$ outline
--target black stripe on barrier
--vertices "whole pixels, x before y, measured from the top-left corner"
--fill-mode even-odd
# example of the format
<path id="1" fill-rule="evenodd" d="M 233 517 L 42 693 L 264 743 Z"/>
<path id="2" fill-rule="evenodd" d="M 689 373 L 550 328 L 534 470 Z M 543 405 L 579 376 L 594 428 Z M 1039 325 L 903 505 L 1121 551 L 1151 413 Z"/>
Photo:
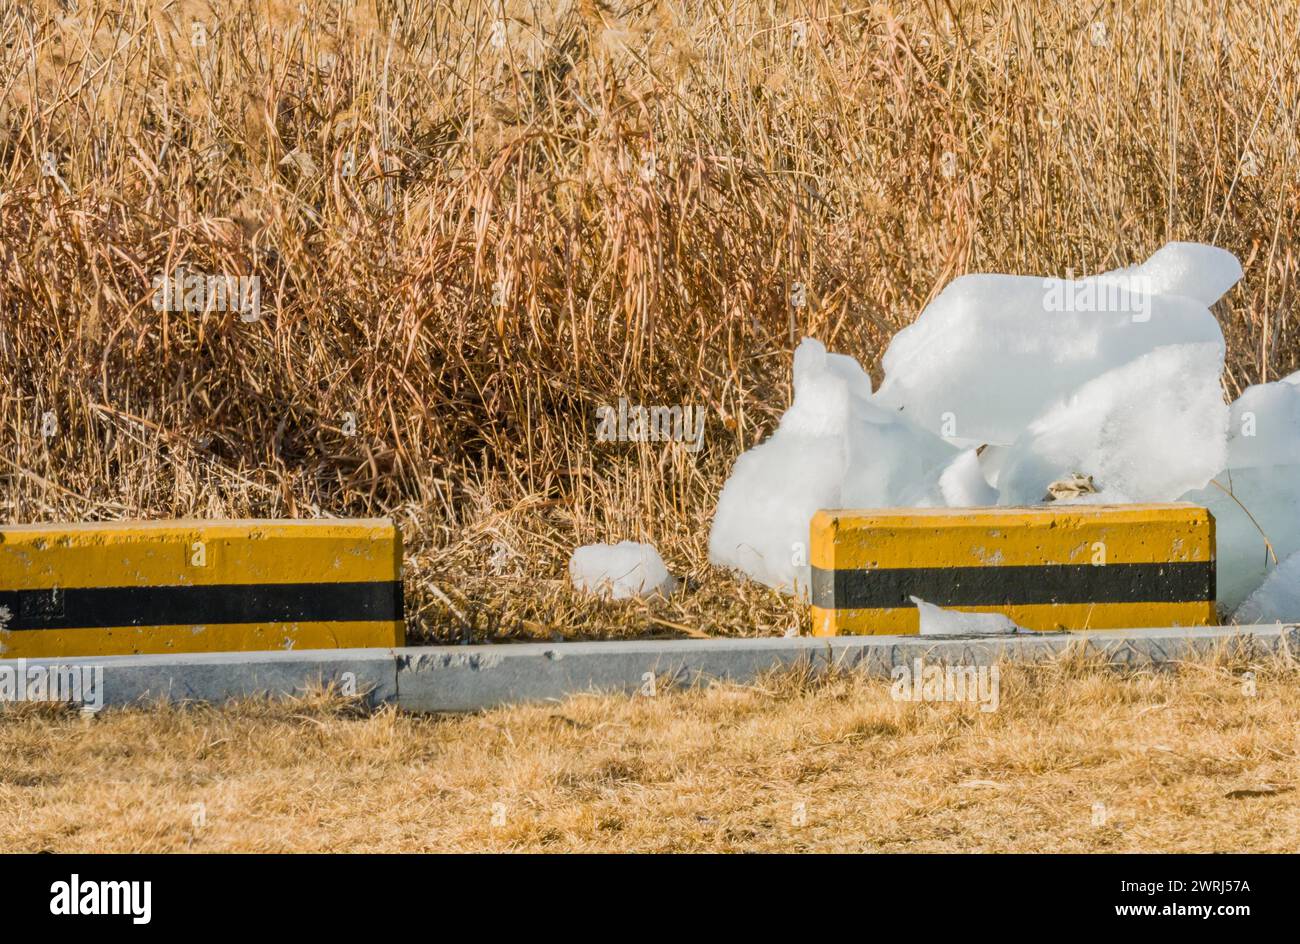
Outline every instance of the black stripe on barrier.
<path id="1" fill-rule="evenodd" d="M 403 601 L 401 581 L 368 582 L 80 588 L 0 590 L 0 607 L 6 607 L 10 615 L 5 629 L 13 631 L 172 625 L 208 625 L 250 623 L 389 621 L 403 620 Z"/>
<path id="2" fill-rule="evenodd" d="M 985 606 L 1101 603 L 1193 602 L 1215 600 L 1216 579 L 1214 562 L 1178 562 L 1008 566 L 940 567 L 885 569 L 825 569 L 813 567 L 811 577 L 812 605 L 828 609 L 887 609 L 913 606 L 910 595 L 939 606 Z"/>

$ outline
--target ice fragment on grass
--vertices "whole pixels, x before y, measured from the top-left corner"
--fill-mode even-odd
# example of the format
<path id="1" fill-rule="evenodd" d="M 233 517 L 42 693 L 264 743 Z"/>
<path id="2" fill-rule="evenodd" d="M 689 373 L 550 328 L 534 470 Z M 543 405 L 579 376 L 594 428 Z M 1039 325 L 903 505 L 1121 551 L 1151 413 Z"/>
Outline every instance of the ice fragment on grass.
<path id="1" fill-rule="evenodd" d="M 667 594 L 673 589 L 674 582 L 657 551 L 652 545 L 624 541 L 617 544 L 593 544 L 577 548 L 570 559 L 569 568 L 572 584 L 579 590 L 615 600 L 645 597 L 658 593 Z"/>

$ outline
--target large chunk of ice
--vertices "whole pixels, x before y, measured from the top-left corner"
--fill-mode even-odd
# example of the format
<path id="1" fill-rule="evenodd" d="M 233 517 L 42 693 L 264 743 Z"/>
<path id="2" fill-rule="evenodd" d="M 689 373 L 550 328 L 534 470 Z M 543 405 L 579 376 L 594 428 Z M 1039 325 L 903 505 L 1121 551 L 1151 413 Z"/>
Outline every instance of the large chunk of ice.
<path id="1" fill-rule="evenodd" d="M 1169 242 L 1140 265 L 1105 274 L 1102 278 L 1131 277 L 1144 278 L 1151 293 L 1159 295 L 1182 295 L 1208 308 L 1216 302 L 1241 279 L 1243 273 L 1240 263 L 1234 255 L 1226 250 L 1209 245 L 1185 242 Z"/>
<path id="2" fill-rule="evenodd" d="M 1222 347 L 1215 343 L 1164 346 L 1094 379 L 1034 421 L 1009 451 L 998 474 L 999 502 L 1004 505 L 1035 503 L 1044 498 L 1048 484 L 1077 472 L 1092 476 L 1100 492 L 1084 501 L 1123 502 L 1172 501 L 1189 489 L 1203 487 L 1224 464 L 1228 407 L 1223 401 L 1218 379 L 1222 366 Z"/>
<path id="3" fill-rule="evenodd" d="M 1232 405 L 1228 434 L 1228 467 L 1234 469 L 1275 465 L 1300 465 L 1300 387 L 1286 381 L 1249 386 Z"/>
<path id="4" fill-rule="evenodd" d="M 710 560 L 717 565 L 732 567 L 769 586 L 790 590 L 806 585 L 809 521 L 817 509 L 839 507 L 876 507 L 897 505 L 955 455 L 955 448 L 872 403 L 870 380 L 852 358 L 828 353 L 820 342 L 806 338 L 794 353 L 794 403 L 783 416 L 774 435 L 739 458 L 721 492 L 710 535 Z"/>
<path id="5" fill-rule="evenodd" d="M 1164 345 L 1191 343 L 1223 343 L 1221 328 L 1206 306 L 1240 277 L 1240 267 L 1229 253 L 1207 246 L 1171 243 L 1140 266 L 1077 280 L 982 274 L 962 276 L 950 283 L 913 323 L 894 336 L 882 360 L 886 375 L 875 400 L 879 405 L 902 411 L 915 424 L 960 443 L 1010 443 L 1041 412 L 1088 381 Z"/>
<path id="6" fill-rule="evenodd" d="M 1024 630 L 1008 618 L 999 613 L 971 613 L 939 607 L 913 596 L 909 597 L 920 612 L 920 635 L 978 635 L 1011 634 L 1030 631 Z"/>
<path id="7" fill-rule="evenodd" d="M 1269 575 L 1262 585 L 1247 598 L 1233 615 L 1233 622 L 1242 625 L 1266 623 L 1291 623 L 1300 622 L 1300 552 L 1286 558 Z"/>
<path id="8" fill-rule="evenodd" d="M 720 498 L 710 538 L 710 559 L 776 587 L 791 589 L 806 582 L 808 521 L 818 508 L 1011 504 L 1039 503 L 1052 483 L 1076 473 L 1091 475 L 1101 491 L 1060 501 L 1119 503 L 1184 499 L 1208 505 L 1218 521 L 1219 604 L 1230 613 L 1266 576 L 1264 540 L 1239 501 L 1256 517 L 1280 556 L 1300 550 L 1300 371 L 1278 383 L 1249 388 L 1229 412 L 1219 388 L 1224 338 L 1209 309 L 1242 275 L 1232 254 L 1204 245 L 1171 243 L 1139 265 L 1075 281 L 978 274 L 957 279 L 891 344 L 885 356 L 886 379 L 877 393 L 857 363 L 808 339 L 795 353 L 794 402 L 771 438 L 739 458 Z M 1206 483 L 1216 474 L 1235 498 Z M 987 448 L 962 452 L 960 446 L 979 443 Z"/>
<path id="9" fill-rule="evenodd" d="M 807 546 L 811 516 L 821 508 L 839 507 L 843 475 L 847 464 L 845 442 L 838 436 L 818 437 L 779 433 L 740 456 L 721 492 L 710 535 L 709 548 L 711 563 L 733 568 L 766 585 L 788 590 L 807 585 Z"/>
<path id="10" fill-rule="evenodd" d="M 1258 467 L 1222 471 L 1205 488 L 1187 493 L 1181 499 L 1207 507 L 1215 518 L 1216 544 L 1217 599 L 1222 614 L 1232 613 L 1250 593 L 1261 585 L 1273 563 L 1265 538 L 1280 561 L 1300 550 L 1300 465 Z"/>
<path id="11" fill-rule="evenodd" d="M 1269 545 L 1280 560 L 1300 550 L 1300 389 L 1287 381 L 1250 386 L 1231 407 L 1226 467 L 1203 489 L 1188 493 L 1183 499 L 1207 506 L 1216 518 L 1218 604 L 1222 613 L 1230 613 L 1263 582 L 1274 560 Z"/>
<path id="12" fill-rule="evenodd" d="M 617 544 L 596 544 L 579 547 L 573 552 L 569 565 L 570 577 L 576 589 L 615 600 L 649 596 L 657 593 L 668 594 L 673 588 L 674 582 L 656 549 L 652 545 L 624 541 Z"/>
<path id="13" fill-rule="evenodd" d="M 847 431 L 848 459 L 841 492 L 841 506 L 858 508 L 921 505 L 923 495 L 929 494 L 928 484 L 937 472 L 949 464 L 957 453 L 955 446 L 872 403 L 865 403 L 855 416 Z"/>

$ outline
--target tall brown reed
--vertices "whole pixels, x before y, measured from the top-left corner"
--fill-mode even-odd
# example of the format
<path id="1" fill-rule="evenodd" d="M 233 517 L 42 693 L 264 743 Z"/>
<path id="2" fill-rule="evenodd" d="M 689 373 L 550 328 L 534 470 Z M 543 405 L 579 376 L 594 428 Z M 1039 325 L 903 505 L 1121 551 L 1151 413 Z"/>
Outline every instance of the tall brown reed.
<path id="1" fill-rule="evenodd" d="M 954 276 L 972 270 L 1062 274 L 1131 264 L 1172 238 L 1216 242 L 1241 256 L 1247 276 L 1219 311 L 1230 346 L 1227 393 L 1300 367 L 1295 322 L 1300 94 L 1296 3 L 941 3 L 863 4 L 764 0 L 550 3 L 414 0 L 41 0 L 0 4 L 0 496 L 6 521 L 130 516 L 395 514 L 407 534 L 413 629 L 439 637 L 640 631 L 768 632 L 798 623 L 798 606 L 709 569 L 704 546 L 714 497 L 734 456 L 763 437 L 787 402 L 791 346 L 809 333 L 877 368 L 885 342 Z M 627 537 L 655 540 L 689 587 L 671 603 L 608 610 L 573 599 L 563 590 L 564 562 L 575 543 Z M 710 411 L 704 448 L 596 442 L 594 409 L 623 397 L 645 404 L 699 404 Z M 156 311 L 152 281 L 182 265 L 196 272 L 259 276 L 264 296 L 258 321 L 230 311 Z"/>

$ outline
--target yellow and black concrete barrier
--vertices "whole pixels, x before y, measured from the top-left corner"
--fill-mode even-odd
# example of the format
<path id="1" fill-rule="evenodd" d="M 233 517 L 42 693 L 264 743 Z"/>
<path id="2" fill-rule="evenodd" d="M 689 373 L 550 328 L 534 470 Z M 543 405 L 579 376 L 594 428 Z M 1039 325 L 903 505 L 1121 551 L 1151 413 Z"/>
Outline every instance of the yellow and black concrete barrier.
<path id="1" fill-rule="evenodd" d="M 1048 631 L 1167 626 L 1201 626 L 1215 623 L 1215 540 L 1213 516 L 1203 507 L 1179 503 L 1140 505 L 1051 505 L 1017 508 L 823 510 L 811 522 L 811 597 L 814 635 L 918 633 L 920 616 L 910 597 L 961 611 L 1002 613 L 1023 628 Z"/>
<path id="2" fill-rule="evenodd" d="M 0 658 L 34 658 L 155 653 L 380 647 L 401 646 L 405 640 L 401 578 L 402 540 L 391 520 L 165 521 L 0 527 Z"/>

